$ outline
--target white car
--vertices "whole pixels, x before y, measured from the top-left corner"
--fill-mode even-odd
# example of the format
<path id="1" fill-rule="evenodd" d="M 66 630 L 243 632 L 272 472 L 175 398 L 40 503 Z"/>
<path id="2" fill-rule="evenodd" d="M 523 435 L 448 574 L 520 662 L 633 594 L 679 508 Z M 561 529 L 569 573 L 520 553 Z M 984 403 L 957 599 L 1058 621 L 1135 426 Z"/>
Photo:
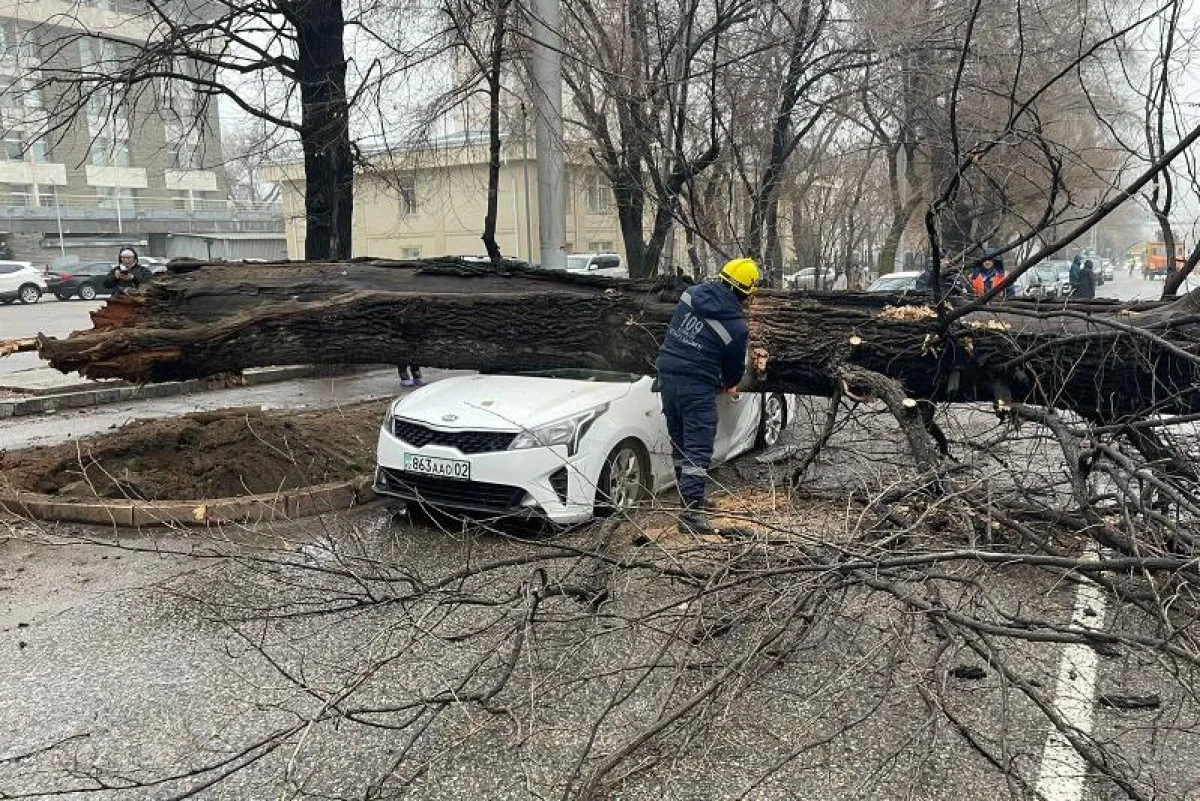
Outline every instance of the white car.
<path id="1" fill-rule="evenodd" d="M 669 438 L 658 392 L 652 391 L 653 378 L 639 375 L 579 369 L 567 369 L 515 375 L 468 375 L 438 381 L 396 400 L 389 408 L 379 435 L 374 489 L 378 493 L 445 510 L 487 515 L 543 517 L 561 525 L 586 521 L 598 512 L 624 511 L 675 483 Z M 793 399 L 782 394 L 719 395 L 719 421 L 713 462 L 725 461 L 760 445 L 766 447 L 777 444 L 792 412 Z"/>
<path id="2" fill-rule="evenodd" d="M 47 290 L 43 272 L 28 262 L 8 261 L 0 261 L 0 303 L 9 304 L 18 300 L 24 304 L 37 303 L 41 296 Z"/>
<path id="3" fill-rule="evenodd" d="M 628 278 L 629 274 L 619 255 L 612 253 L 596 253 L 592 254 L 571 254 L 567 256 L 567 271 L 574 273 L 585 273 L 590 275 L 617 278 Z"/>

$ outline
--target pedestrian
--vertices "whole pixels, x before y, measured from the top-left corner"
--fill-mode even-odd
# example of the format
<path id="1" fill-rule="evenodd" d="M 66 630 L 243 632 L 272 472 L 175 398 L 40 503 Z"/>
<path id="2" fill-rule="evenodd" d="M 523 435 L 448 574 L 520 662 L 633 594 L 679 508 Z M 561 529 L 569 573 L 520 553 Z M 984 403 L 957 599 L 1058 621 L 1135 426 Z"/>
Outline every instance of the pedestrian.
<path id="1" fill-rule="evenodd" d="M 107 274 L 104 281 L 105 287 L 112 297 L 117 297 L 133 291 L 143 285 L 151 282 L 153 278 L 151 271 L 140 265 L 138 255 L 135 249 L 127 246 L 122 248 L 119 252 L 117 265 Z"/>
<path id="2" fill-rule="evenodd" d="M 1072 296 L 1078 291 L 1082 270 L 1082 264 L 1083 260 L 1081 255 L 1077 254 L 1073 257 L 1069 270 L 1068 277 Z"/>
<path id="3" fill-rule="evenodd" d="M 848 289 L 849 285 L 846 273 L 839 268 L 831 285 L 831 290 L 838 291 L 844 291 Z"/>
<path id="4" fill-rule="evenodd" d="M 695 534 L 719 533 L 708 523 L 705 506 L 708 473 L 717 429 L 717 396 L 723 392 L 734 394 L 744 374 L 748 333 L 745 310 L 760 281 L 759 267 L 751 258 L 736 258 L 725 264 L 717 279 L 690 288 L 682 294 L 659 352 L 656 364 L 663 409 L 672 445 L 672 458 L 683 507 L 679 522 L 679 531 Z"/>
<path id="5" fill-rule="evenodd" d="M 1079 285 L 1072 295 L 1073 298 L 1091 299 L 1096 297 L 1096 279 L 1093 262 L 1087 259 L 1083 264 L 1080 274 Z"/>
<path id="6" fill-rule="evenodd" d="M 397 365 L 401 385 L 407 387 L 418 387 L 426 385 L 422 378 L 421 368 L 415 364 Z"/>

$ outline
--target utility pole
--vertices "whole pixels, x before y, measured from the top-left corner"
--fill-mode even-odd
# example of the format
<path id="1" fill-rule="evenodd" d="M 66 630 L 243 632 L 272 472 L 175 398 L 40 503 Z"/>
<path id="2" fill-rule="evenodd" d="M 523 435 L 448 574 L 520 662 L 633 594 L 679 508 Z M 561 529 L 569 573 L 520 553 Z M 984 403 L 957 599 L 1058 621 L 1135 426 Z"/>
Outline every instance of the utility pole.
<path id="1" fill-rule="evenodd" d="M 563 133 L 561 69 L 561 15 L 560 0 L 534 0 L 532 19 L 532 70 L 535 116 L 535 139 L 536 143 L 539 229 L 542 268 L 566 269 L 566 187 Z"/>

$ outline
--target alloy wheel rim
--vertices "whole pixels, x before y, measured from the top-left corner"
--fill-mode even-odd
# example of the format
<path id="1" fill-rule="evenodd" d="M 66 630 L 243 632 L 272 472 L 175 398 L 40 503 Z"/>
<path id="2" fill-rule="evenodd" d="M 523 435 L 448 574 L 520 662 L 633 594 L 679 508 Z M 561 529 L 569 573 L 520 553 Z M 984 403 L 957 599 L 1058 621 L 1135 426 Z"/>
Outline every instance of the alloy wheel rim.
<path id="1" fill-rule="evenodd" d="M 764 427 L 764 440 L 768 446 L 776 444 L 782 431 L 783 415 L 782 404 L 777 396 L 772 395 L 767 398 L 764 413 L 765 420 Z"/>
<path id="2" fill-rule="evenodd" d="M 640 484 L 641 474 L 640 464 L 636 455 L 631 449 L 626 448 L 619 451 L 613 460 L 610 472 L 610 490 L 609 495 L 612 505 L 616 510 L 623 511 L 631 507 L 636 499 Z"/>

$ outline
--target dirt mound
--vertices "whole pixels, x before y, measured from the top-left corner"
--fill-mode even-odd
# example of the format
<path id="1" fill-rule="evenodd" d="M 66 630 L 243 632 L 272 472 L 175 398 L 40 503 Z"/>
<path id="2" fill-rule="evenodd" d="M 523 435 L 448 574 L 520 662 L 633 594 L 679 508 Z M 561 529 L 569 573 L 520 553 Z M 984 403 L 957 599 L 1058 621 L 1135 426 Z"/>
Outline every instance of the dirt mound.
<path id="1" fill-rule="evenodd" d="M 265 412 L 255 408 L 202 412 L 176 418 L 135 422 L 104 434 L 60 445 L 0 453 L 0 487 L 78 498 L 202 499 L 274 492 L 317 483 L 347 480 L 373 471 L 378 429 L 388 402 L 375 401 L 310 412 Z"/>

